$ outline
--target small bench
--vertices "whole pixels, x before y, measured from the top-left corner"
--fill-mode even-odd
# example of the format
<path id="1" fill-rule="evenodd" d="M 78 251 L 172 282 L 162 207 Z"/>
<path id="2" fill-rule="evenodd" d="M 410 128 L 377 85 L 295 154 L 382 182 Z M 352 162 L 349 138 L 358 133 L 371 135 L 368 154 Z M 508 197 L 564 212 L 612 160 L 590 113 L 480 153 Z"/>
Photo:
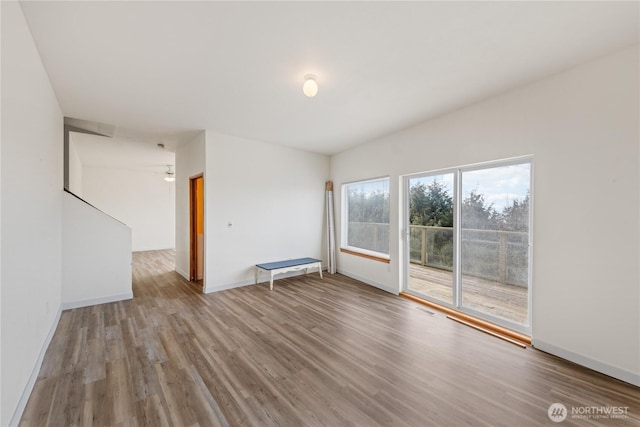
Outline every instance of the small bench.
<path id="1" fill-rule="evenodd" d="M 321 279 L 323 279 L 321 261 L 313 258 L 302 258 L 298 259 L 294 259 L 290 260 L 259 264 L 256 264 L 255 275 L 255 283 L 258 283 L 259 270 L 264 270 L 270 272 L 270 290 L 273 290 L 273 285 L 274 275 L 287 272 L 305 269 L 307 274 L 310 268 L 317 268 Z"/>

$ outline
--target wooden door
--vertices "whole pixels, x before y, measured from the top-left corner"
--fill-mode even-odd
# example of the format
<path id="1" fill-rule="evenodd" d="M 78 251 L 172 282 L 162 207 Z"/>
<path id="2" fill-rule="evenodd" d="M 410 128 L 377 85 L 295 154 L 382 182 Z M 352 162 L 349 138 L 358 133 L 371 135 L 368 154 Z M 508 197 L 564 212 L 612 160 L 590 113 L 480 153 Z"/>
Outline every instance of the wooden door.
<path id="1" fill-rule="evenodd" d="M 204 274 L 204 180 L 202 175 L 190 178 L 190 281 L 196 281 L 203 280 Z"/>

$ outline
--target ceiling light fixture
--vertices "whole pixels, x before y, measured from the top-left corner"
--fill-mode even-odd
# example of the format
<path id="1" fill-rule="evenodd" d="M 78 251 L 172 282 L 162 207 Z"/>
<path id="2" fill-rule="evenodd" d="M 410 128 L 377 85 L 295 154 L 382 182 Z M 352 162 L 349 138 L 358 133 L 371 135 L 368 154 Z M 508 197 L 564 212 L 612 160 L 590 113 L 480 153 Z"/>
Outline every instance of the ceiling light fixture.
<path id="1" fill-rule="evenodd" d="M 317 94 L 318 90 L 318 85 L 316 81 L 316 76 L 311 74 L 309 74 L 304 76 L 303 93 L 308 97 L 313 97 Z"/>
<path id="2" fill-rule="evenodd" d="M 165 173 L 165 175 L 164 180 L 168 182 L 174 182 L 175 180 L 175 174 L 172 170 L 172 169 L 171 165 L 167 165 L 167 170 Z"/>

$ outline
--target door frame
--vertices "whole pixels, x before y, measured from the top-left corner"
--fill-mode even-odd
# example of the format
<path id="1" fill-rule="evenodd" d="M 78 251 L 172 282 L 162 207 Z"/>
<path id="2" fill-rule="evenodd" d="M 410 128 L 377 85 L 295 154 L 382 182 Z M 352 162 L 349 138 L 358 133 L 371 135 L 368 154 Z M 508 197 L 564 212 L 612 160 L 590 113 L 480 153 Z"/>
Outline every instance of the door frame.
<path id="1" fill-rule="evenodd" d="M 524 334 L 531 335 L 532 327 L 533 275 L 533 251 L 534 177 L 534 158 L 532 154 L 518 157 L 491 161 L 450 168 L 446 168 L 410 174 L 401 176 L 402 189 L 401 194 L 404 210 L 400 216 L 402 223 L 402 238 L 400 242 L 402 249 L 403 259 L 401 283 L 402 291 L 434 303 Z M 460 208 L 462 201 L 456 199 L 462 195 L 462 176 L 464 172 L 512 165 L 529 163 L 530 167 L 529 183 L 530 199 L 528 223 L 528 265 L 527 278 L 528 282 L 527 295 L 527 324 L 523 325 L 467 307 L 462 304 L 461 237 L 460 231 L 461 215 Z M 410 233 L 409 210 L 409 184 L 411 179 L 425 176 L 440 175 L 447 173 L 454 173 L 454 242 L 453 271 L 454 275 L 453 294 L 453 303 L 448 302 L 413 291 L 409 288 L 410 274 Z"/>

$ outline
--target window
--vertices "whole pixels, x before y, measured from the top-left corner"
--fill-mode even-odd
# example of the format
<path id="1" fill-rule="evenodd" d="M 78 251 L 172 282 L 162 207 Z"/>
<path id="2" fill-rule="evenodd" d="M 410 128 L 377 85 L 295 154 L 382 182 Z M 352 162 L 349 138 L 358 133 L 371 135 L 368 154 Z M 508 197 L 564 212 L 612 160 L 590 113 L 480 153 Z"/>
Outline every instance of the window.
<path id="1" fill-rule="evenodd" d="M 383 178 L 344 184 L 342 187 L 343 205 L 342 212 L 343 223 L 342 234 L 342 247 L 348 251 L 389 260 L 389 213 L 390 209 L 389 192 L 389 178 Z"/>

